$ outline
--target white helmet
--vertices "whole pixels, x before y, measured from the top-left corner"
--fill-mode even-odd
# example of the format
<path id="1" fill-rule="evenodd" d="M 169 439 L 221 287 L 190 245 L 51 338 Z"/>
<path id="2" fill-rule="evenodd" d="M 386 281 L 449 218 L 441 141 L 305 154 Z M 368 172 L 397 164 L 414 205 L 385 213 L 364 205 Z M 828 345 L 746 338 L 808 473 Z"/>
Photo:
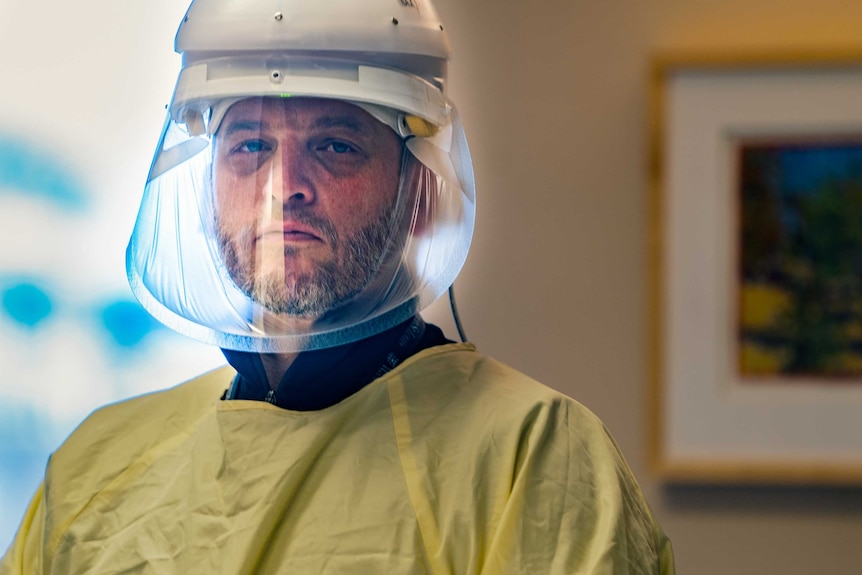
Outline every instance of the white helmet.
<path id="1" fill-rule="evenodd" d="M 426 0 L 194 0 L 178 30 L 175 49 L 183 55 L 183 65 L 151 168 L 127 254 L 127 272 L 133 292 L 153 316 L 180 333 L 229 349 L 265 352 L 301 351 L 340 345 L 376 334 L 407 319 L 445 292 L 464 264 L 472 235 L 475 213 L 475 192 L 470 154 L 457 112 L 444 93 L 449 42 L 432 5 Z M 350 126 L 361 137 L 358 146 L 343 132 L 320 133 L 321 114 L 329 118 L 327 126 Z M 234 154 L 240 154 L 245 166 L 240 176 Z M 351 117 L 331 122 L 334 112 Z M 351 190 L 335 199 L 335 189 Z M 332 168 L 335 161 L 353 171 Z"/>

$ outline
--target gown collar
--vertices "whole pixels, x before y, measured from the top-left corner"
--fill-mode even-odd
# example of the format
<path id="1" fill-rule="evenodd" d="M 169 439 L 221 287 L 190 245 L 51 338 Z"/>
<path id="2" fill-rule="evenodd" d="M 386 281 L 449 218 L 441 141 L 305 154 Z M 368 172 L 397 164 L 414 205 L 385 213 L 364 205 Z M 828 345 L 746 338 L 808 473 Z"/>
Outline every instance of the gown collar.
<path id="1" fill-rule="evenodd" d="M 237 371 L 237 375 L 223 398 L 227 400 L 237 399 L 267 401 L 283 408 L 299 411 L 319 410 L 338 403 L 389 371 L 414 354 L 429 347 L 450 343 L 439 328 L 425 323 L 419 315 L 407 321 L 372 337 L 337 347 L 300 353 L 292 363 L 274 391 L 269 386 L 260 353 L 222 349 L 227 361 Z"/>

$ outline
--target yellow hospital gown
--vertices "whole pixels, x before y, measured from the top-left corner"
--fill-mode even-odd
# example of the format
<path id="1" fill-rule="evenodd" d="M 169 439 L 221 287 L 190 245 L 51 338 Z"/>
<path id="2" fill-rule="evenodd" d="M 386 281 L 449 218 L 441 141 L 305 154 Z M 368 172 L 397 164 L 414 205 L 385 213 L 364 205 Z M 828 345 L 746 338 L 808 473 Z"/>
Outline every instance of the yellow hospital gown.
<path id="1" fill-rule="evenodd" d="M 428 348 L 340 403 L 319 411 L 293 412 L 263 402 L 219 400 L 234 373 L 227 367 L 177 387 L 105 407 L 91 415 L 52 456 L 44 481 L 0 567 L 0 574 L 278 574 L 623 574 L 673 574 L 673 553 L 617 448 L 600 421 L 578 403 L 479 353 L 468 343 Z"/>

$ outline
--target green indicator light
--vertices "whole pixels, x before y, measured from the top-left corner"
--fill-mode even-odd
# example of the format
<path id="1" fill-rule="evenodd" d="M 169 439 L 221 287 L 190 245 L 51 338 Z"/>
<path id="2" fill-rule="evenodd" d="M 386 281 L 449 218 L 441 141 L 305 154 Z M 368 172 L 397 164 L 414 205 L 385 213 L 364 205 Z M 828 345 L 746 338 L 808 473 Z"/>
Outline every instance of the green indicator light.
<path id="1" fill-rule="evenodd" d="M 280 97 L 283 98 L 291 98 L 292 96 L 291 94 L 287 93 L 282 93 Z"/>

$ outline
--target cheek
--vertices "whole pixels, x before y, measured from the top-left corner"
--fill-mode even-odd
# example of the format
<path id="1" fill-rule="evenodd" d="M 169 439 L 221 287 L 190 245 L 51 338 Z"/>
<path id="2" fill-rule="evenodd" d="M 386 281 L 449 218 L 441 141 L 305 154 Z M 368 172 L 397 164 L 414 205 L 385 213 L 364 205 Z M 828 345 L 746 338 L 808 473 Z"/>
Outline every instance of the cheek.
<path id="1" fill-rule="evenodd" d="M 360 178 L 348 185 L 342 186 L 339 194 L 332 194 L 332 199 L 328 211 L 334 220 L 340 224 L 340 228 L 348 233 L 358 230 L 379 219 L 382 213 L 386 213 L 394 207 L 397 193 L 397 179 L 368 176 Z"/>
<path id="2" fill-rule="evenodd" d="M 249 223 L 249 218 L 255 218 L 258 194 L 255 193 L 254 183 L 242 182 L 235 178 L 222 176 L 214 179 L 214 202 L 217 218 L 221 224 L 231 229 L 236 229 Z"/>

